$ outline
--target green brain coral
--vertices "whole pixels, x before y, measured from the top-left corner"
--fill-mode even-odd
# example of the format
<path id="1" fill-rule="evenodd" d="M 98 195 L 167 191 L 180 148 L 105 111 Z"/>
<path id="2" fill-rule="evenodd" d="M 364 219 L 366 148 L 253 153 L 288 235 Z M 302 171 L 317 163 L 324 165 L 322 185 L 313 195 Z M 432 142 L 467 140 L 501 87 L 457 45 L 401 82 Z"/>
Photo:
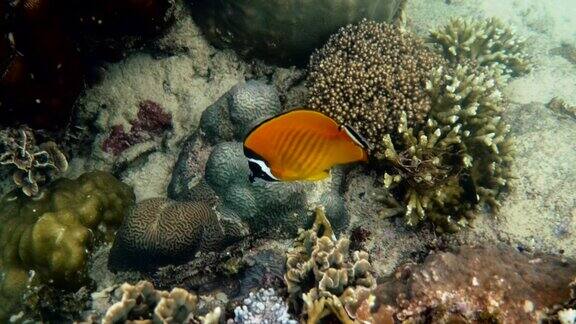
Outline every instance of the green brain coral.
<path id="1" fill-rule="evenodd" d="M 119 225 L 127 209 L 135 201 L 131 188 L 116 179 L 108 173 L 97 171 L 84 174 L 75 180 L 59 179 L 46 188 L 35 198 L 28 197 L 18 191 L 10 192 L 0 200 L 0 267 L 3 274 L 0 285 L 0 318 L 4 317 L 14 301 L 19 302 L 14 297 L 21 294 L 28 283 L 29 275 L 34 273 L 33 277 L 60 287 L 73 287 L 81 283 L 85 278 L 85 271 L 88 255 L 95 242 L 111 239 L 114 231 Z"/>
<path id="2" fill-rule="evenodd" d="M 460 18 L 456 18 L 451 20 L 447 25 L 430 32 L 430 36 L 433 42 L 439 44 L 442 49 L 445 56 L 453 63 L 463 63 L 466 61 L 471 60 L 480 66 L 492 66 L 500 69 L 506 74 L 516 76 L 524 74 L 530 71 L 531 65 L 529 56 L 524 53 L 525 42 L 521 39 L 508 27 L 496 18 L 492 18 L 483 20 L 467 20 Z"/>

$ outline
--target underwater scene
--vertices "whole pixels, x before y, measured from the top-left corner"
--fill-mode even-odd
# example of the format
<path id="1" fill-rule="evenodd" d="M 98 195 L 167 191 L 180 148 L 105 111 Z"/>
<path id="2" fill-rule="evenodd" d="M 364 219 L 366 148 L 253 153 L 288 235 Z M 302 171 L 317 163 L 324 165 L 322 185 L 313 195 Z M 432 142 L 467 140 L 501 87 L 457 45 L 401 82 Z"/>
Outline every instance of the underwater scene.
<path id="1" fill-rule="evenodd" d="M 0 0 L 0 323 L 193 323 L 214 324 L 383 323 L 576 323 L 576 0 Z"/>

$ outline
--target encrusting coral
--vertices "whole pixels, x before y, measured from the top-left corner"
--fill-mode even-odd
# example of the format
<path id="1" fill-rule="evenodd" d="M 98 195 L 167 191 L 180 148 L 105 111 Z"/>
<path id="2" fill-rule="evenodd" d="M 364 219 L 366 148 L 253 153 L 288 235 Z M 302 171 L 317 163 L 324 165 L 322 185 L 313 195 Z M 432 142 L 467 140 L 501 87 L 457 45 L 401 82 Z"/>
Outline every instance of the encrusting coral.
<path id="1" fill-rule="evenodd" d="M 22 192 L 28 196 L 34 196 L 38 194 L 40 185 L 62 173 L 67 169 L 68 165 L 66 157 L 61 151 L 55 142 L 49 141 L 42 143 L 38 145 L 34 134 L 32 130 L 26 127 L 22 127 L 17 129 L 10 129 L 0 130 L 0 165 L 14 166 L 13 180 L 16 185 L 22 189 Z"/>
<path id="2" fill-rule="evenodd" d="M 29 198 L 16 190 L 5 195 L 0 202 L 0 264 L 3 275 L 0 284 L 0 318 L 5 318 L 20 297 L 14 297 L 21 295 L 31 279 L 37 280 L 62 288 L 76 288 L 85 281 L 87 260 L 90 252 L 96 243 L 106 240 L 111 242 L 111 236 L 120 223 L 127 209 L 135 201 L 131 188 L 116 179 L 108 173 L 97 171 L 84 174 L 75 180 L 59 179 L 41 191 L 37 198 Z"/>
<path id="3" fill-rule="evenodd" d="M 257 293 L 251 292 L 248 298 L 244 299 L 242 306 L 236 307 L 234 311 L 235 315 L 233 322 L 239 324 L 257 324 L 261 323 L 266 324 L 295 324 L 299 323 L 288 313 L 288 306 L 276 293 L 274 289 L 270 288 L 266 289 L 260 289 Z"/>
<path id="4" fill-rule="evenodd" d="M 341 238 L 337 240 L 322 208 L 316 208 L 316 219 L 311 229 L 306 231 L 302 230 L 292 249 L 287 252 L 287 270 L 285 278 L 290 300 L 297 305 L 303 304 L 303 311 L 307 318 L 306 323 L 316 323 L 323 318 L 331 314 L 338 318 L 343 323 L 354 323 L 348 315 L 348 309 L 355 307 L 361 295 L 368 293 L 376 287 L 376 281 L 371 272 L 372 270 L 368 254 L 363 251 L 355 251 L 350 254 L 349 247 L 350 242 L 348 238 Z"/>
<path id="5" fill-rule="evenodd" d="M 201 0 L 192 2 L 194 16 L 207 38 L 218 47 L 232 47 L 240 54 L 250 59 L 257 57 L 281 66 L 298 65 L 305 65 L 307 59 L 314 49 L 319 47 L 339 28 L 347 24 L 357 22 L 364 18 L 380 21 L 392 22 L 400 13 L 404 0 L 334 0 L 328 1 L 300 0 Z"/>
<path id="6" fill-rule="evenodd" d="M 137 320 L 142 323 L 194 323 L 198 322 L 204 324 L 219 323 L 222 313 L 221 308 L 216 308 L 211 312 L 204 316 L 198 316 L 194 314 L 197 310 L 198 306 L 198 296 L 183 289 L 179 288 L 174 288 L 170 292 L 166 291 L 156 290 L 150 282 L 145 281 L 141 281 L 133 285 L 125 282 L 120 288 L 122 295 L 120 300 L 109 308 L 102 319 L 101 323 L 105 324 L 128 323 Z"/>
<path id="7" fill-rule="evenodd" d="M 500 205 L 497 197 L 506 188 L 513 177 L 511 169 L 513 154 L 513 145 L 509 135 L 510 126 L 502 120 L 501 114 L 504 108 L 504 103 L 496 80 L 501 80 L 502 76 L 499 71 L 488 68 L 475 69 L 467 65 L 459 65 L 454 68 L 440 68 L 434 71 L 426 86 L 432 100 L 432 108 L 426 125 L 417 129 L 409 127 L 404 116 L 398 129 L 400 135 L 395 142 L 390 136 L 384 136 L 383 143 L 386 150 L 379 158 L 392 166 L 392 170 L 384 174 L 383 183 L 406 205 L 405 214 L 408 225 L 415 225 L 426 218 L 432 220 L 439 231 L 453 232 L 466 225 L 474 207 L 486 203 L 495 211 Z"/>
<path id="8" fill-rule="evenodd" d="M 374 146 L 375 152 L 383 153 L 385 149 L 382 145 L 381 140 L 385 134 L 395 134 L 401 115 L 405 112 L 409 127 L 424 123 L 431 108 L 431 100 L 424 88 L 430 71 L 442 65 L 444 61 L 438 54 L 424 46 L 422 42 L 410 34 L 388 24 L 364 20 L 360 24 L 347 26 L 331 37 L 327 44 L 312 56 L 307 84 L 309 91 L 309 108 L 323 112 L 340 123 L 352 126 Z"/>
<path id="9" fill-rule="evenodd" d="M 114 244 L 111 250 L 108 265 L 111 270 L 124 270 L 132 268 L 139 270 L 160 265 L 184 262 L 190 259 L 199 251 L 213 251 L 223 246 L 226 240 L 241 236 L 245 230 L 237 227 L 237 232 L 232 231 L 231 226 L 223 225 L 215 212 L 208 204 L 198 201 L 178 202 L 165 198 L 151 198 L 139 202 L 124 219 L 115 239 Z"/>
<path id="10" fill-rule="evenodd" d="M 500 69 L 506 74 L 514 76 L 525 74 L 531 70 L 531 61 L 529 56 L 524 53 L 525 42 L 517 36 L 512 30 L 499 20 L 495 18 L 491 18 L 483 20 L 454 18 L 447 25 L 430 32 L 431 40 L 440 45 L 444 54 L 451 62 L 456 64 L 471 60 L 474 64 Z"/>

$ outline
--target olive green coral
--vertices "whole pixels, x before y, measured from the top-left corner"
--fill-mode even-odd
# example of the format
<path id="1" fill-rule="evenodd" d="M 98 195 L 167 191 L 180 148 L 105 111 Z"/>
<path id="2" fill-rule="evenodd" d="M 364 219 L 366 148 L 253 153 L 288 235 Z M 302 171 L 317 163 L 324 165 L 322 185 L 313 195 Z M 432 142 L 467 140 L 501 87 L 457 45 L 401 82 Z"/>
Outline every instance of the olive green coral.
<path id="1" fill-rule="evenodd" d="M 401 114 L 405 111 L 409 126 L 422 124 L 426 119 L 431 106 L 431 100 L 425 88 L 429 72 L 445 63 L 441 57 L 428 48 L 417 38 L 391 25 L 364 20 L 360 24 L 347 26 L 331 37 L 327 44 L 313 55 L 310 62 L 310 70 L 307 82 L 310 95 L 308 104 L 310 108 L 325 113 L 340 123 L 352 126 L 364 136 L 375 148 L 376 152 L 383 153 L 384 149 L 380 141 L 385 134 L 396 133 Z"/>
<path id="2" fill-rule="evenodd" d="M 348 238 L 341 238 L 337 240 L 322 208 L 316 208 L 316 219 L 312 229 L 305 231 L 301 230 L 293 248 L 287 252 L 287 270 L 285 278 L 290 300 L 297 304 L 303 303 L 304 312 L 307 317 L 307 323 L 316 323 L 321 319 L 331 314 L 335 316 L 343 323 L 353 323 L 346 310 L 356 304 L 359 294 L 375 289 L 376 281 L 372 274 L 372 267 L 369 261 L 369 254 L 363 251 L 355 251 L 350 254 L 349 247 L 350 242 Z"/>
<path id="3" fill-rule="evenodd" d="M 478 20 L 455 18 L 446 25 L 430 32 L 431 40 L 440 45 L 445 56 L 453 63 L 463 63 L 469 59 L 481 66 L 490 66 L 502 69 L 505 74 L 516 76 L 524 74 L 531 70 L 530 57 L 524 53 L 525 42 L 521 39 L 507 26 L 495 17 L 483 20 Z"/>
<path id="4" fill-rule="evenodd" d="M 509 135 L 510 127 L 501 117 L 505 105 L 497 82 L 503 78 L 499 70 L 487 68 L 476 69 L 468 65 L 459 65 L 454 68 L 439 68 L 433 72 L 426 87 L 432 99 L 432 108 L 426 125 L 417 129 L 408 126 L 405 114 L 397 131 L 400 135 L 394 143 L 390 136 L 385 136 L 383 142 L 386 152 L 379 157 L 392 167 L 384 176 L 383 183 L 406 205 L 405 216 L 408 224 L 415 225 L 425 219 L 430 219 L 436 224 L 438 230 L 452 232 L 466 225 L 475 206 L 487 203 L 495 210 L 500 206 L 498 199 L 501 192 L 509 186 L 509 180 L 513 178 L 511 168 L 513 156 L 513 144 Z"/>
<path id="5" fill-rule="evenodd" d="M 14 300 L 8 301 L 1 298 L 11 293 L 4 290 L 17 284 L 23 290 L 28 283 L 25 279 L 31 274 L 38 279 L 62 287 L 75 287 L 85 279 L 85 270 L 89 251 L 97 241 L 110 240 L 114 230 L 119 226 L 126 210 L 135 201 L 132 189 L 107 173 L 97 171 L 84 174 L 75 180 L 60 179 L 40 191 L 38 197 L 30 198 L 17 190 L 7 194 L 0 202 L 0 265 L 4 275 L 1 282 L 0 301 L 0 318 Z"/>

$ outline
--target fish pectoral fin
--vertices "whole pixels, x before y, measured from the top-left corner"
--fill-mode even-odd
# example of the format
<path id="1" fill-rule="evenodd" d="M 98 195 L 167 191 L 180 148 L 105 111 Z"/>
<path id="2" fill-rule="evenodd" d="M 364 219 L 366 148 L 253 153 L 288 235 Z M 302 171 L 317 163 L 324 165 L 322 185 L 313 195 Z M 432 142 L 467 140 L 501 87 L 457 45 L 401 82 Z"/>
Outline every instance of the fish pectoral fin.
<path id="1" fill-rule="evenodd" d="M 330 175 L 330 169 L 322 171 L 320 173 L 307 177 L 306 180 L 313 181 L 322 180 L 326 178 Z"/>

